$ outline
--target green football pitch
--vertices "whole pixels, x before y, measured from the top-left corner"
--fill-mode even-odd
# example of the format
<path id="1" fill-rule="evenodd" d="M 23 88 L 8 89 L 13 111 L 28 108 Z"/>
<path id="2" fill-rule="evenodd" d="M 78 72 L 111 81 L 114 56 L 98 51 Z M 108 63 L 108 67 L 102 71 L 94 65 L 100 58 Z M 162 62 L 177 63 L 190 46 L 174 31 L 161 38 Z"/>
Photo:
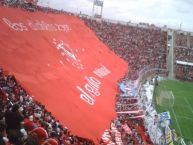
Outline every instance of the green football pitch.
<path id="1" fill-rule="evenodd" d="M 177 135 L 184 138 L 186 143 L 190 142 L 188 141 L 193 141 L 193 83 L 175 80 L 164 80 L 160 82 L 159 83 L 157 87 L 156 85 L 155 94 L 155 101 L 157 112 L 161 113 L 159 112 L 169 111 L 172 119 L 171 129 L 172 128 L 176 129 Z"/>

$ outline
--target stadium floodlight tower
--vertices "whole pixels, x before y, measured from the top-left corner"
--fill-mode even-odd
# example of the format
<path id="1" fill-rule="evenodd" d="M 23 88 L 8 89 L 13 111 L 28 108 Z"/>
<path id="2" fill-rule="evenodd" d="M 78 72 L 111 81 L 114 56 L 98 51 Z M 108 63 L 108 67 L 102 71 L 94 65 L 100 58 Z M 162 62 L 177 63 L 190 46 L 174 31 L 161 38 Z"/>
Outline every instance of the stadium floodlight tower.
<path id="1" fill-rule="evenodd" d="M 103 6 L 103 1 L 99 0 L 94 0 L 93 5 L 92 13 L 93 17 L 98 18 L 102 18 Z"/>

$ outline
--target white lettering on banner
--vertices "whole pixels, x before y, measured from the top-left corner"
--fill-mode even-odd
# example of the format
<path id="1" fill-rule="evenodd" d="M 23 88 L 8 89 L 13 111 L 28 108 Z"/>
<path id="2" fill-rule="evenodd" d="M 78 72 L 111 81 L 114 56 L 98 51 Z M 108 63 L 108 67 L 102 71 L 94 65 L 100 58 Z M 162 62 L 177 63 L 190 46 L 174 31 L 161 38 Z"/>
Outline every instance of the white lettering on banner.
<path id="1" fill-rule="evenodd" d="M 81 92 L 80 97 L 83 100 L 88 103 L 88 104 L 93 106 L 94 105 L 95 105 L 96 96 L 100 96 L 101 95 L 99 91 L 101 83 L 100 81 L 93 77 L 86 77 L 85 78 L 87 81 L 88 82 L 84 85 L 84 89 L 79 86 L 76 86 L 77 89 Z"/>
<path id="2" fill-rule="evenodd" d="M 103 137 L 101 137 L 104 143 L 108 145 L 115 145 L 115 144 L 112 140 L 112 138 L 109 131 L 107 130 L 105 130 L 105 131 L 102 136 Z"/>
<path id="3" fill-rule="evenodd" d="M 44 31 L 42 30 L 47 31 L 62 31 L 67 32 L 71 31 L 71 29 L 68 25 L 64 24 L 65 25 L 53 24 L 49 24 L 43 21 L 37 21 L 39 20 L 33 21 L 29 20 L 28 22 L 28 26 L 33 30 L 37 30 L 35 31 L 39 30 Z"/>
<path id="4" fill-rule="evenodd" d="M 114 123 L 111 123 L 111 129 L 114 134 L 115 132 L 115 140 L 117 145 L 123 145 L 122 139 L 121 138 L 121 134 L 116 127 Z"/>
<path id="5" fill-rule="evenodd" d="M 55 45 L 56 49 L 60 51 L 61 55 L 65 58 L 67 62 L 71 63 L 73 67 L 75 67 L 80 70 L 83 70 L 84 68 L 84 67 L 79 58 L 78 57 L 79 50 L 77 49 L 75 50 L 68 45 L 70 44 L 67 44 L 63 41 L 62 40 L 58 41 L 54 38 L 53 39 L 53 44 Z M 84 50 L 82 47 L 81 52 L 84 52 Z"/>
<path id="6" fill-rule="evenodd" d="M 4 22 L 5 23 L 11 28 L 16 31 L 28 31 L 27 27 L 22 23 L 13 23 L 9 20 L 5 18 L 2 19 Z"/>
<path id="7" fill-rule="evenodd" d="M 16 31 L 29 31 L 29 27 L 31 30 L 38 31 L 60 31 L 67 32 L 71 31 L 71 29 L 69 25 L 65 24 L 50 24 L 43 21 L 35 20 L 37 21 L 28 20 L 28 23 L 25 25 L 24 23 L 18 22 L 12 22 L 8 19 L 6 18 L 2 18 L 3 22 L 5 23 L 11 28 Z"/>
<path id="8" fill-rule="evenodd" d="M 102 78 L 110 74 L 111 72 L 111 71 L 107 69 L 104 65 L 100 64 L 100 68 L 95 69 L 93 72 L 95 74 L 99 77 Z"/>
<path id="9" fill-rule="evenodd" d="M 101 85 L 101 80 L 100 82 L 97 78 L 93 77 L 87 77 L 87 76 L 83 78 L 88 81 L 87 82 L 82 88 L 80 86 L 76 86 L 76 87 L 80 92 L 80 98 L 86 102 L 90 105 L 92 106 L 95 105 L 96 97 L 96 96 L 100 96 L 101 94 L 99 90 Z M 93 72 L 95 75 L 102 79 L 106 76 L 110 74 L 111 72 L 111 71 L 107 69 L 108 68 L 101 64 L 100 63 L 100 68 L 95 69 Z M 83 88 L 85 89 L 82 89 Z"/>
<path id="10" fill-rule="evenodd" d="M 88 90 L 93 97 L 96 96 L 100 96 L 99 87 L 101 84 L 101 82 L 97 80 L 97 79 L 93 77 L 88 77 L 90 78 L 86 77 L 85 78 L 88 82 L 85 86 L 86 90 Z"/>
<path id="11" fill-rule="evenodd" d="M 94 105 L 95 103 L 95 99 L 94 99 L 88 94 L 79 86 L 75 87 L 81 92 L 80 97 L 80 98 L 86 102 L 90 105 Z"/>

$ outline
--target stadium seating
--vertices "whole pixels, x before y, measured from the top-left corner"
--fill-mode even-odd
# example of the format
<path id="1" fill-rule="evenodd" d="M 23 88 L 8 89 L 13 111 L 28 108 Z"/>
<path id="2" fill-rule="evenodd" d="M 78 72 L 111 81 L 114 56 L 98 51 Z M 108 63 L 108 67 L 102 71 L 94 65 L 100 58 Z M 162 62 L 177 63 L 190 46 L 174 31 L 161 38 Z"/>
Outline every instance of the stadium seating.
<path id="1" fill-rule="evenodd" d="M 35 143 L 32 145 L 44 145 L 51 144 L 55 145 L 60 144 L 60 145 L 65 144 L 93 144 L 93 142 L 87 139 L 81 138 L 71 135 L 70 131 L 65 127 L 63 127 L 52 115 L 50 111 L 49 113 L 42 104 L 38 102 L 33 100 L 31 96 L 18 84 L 14 76 L 10 75 L 5 75 L 2 68 L 0 71 L 0 111 L 0 125 L 2 129 L 0 131 L 2 132 L 6 131 L 6 134 L 0 136 L 0 141 L 1 145 L 5 145 L 6 144 L 11 143 L 15 145 L 27 145 L 27 142 Z M 7 127 L 4 127 L 6 123 Z"/>
<path id="2" fill-rule="evenodd" d="M 14 76 L 6 75 L 1 68 L 0 71 L 0 96 L 1 116 L 0 120 L 3 121 L 4 115 L 5 112 L 13 108 L 14 104 L 19 104 L 18 112 L 22 117 L 21 125 L 18 132 L 7 132 L 8 136 L 12 138 L 14 133 L 20 136 L 17 140 L 13 140 L 13 142 L 20 145 L 25 144 L 30 141 L 37 145 L 38 142 L 44 144 L 79 144 L 90 145 L 94 144 L 92 141 L 72 135 L 67 127 L 62 126 L 52 115 L 51 112 L 48 112 L 43 104 L 33 100 L 30 96 L 17 82 Z M 157 28 L 141 28 L 137 26 L 132 26 L 112 23 L 104 21 L 99 21 L 86 18 L 82 18 L 86 25 L 93 30 L 101 41 L 102 41 L 118 55 L 129 63 L 129 72 L 125 77 L 133 80 L 137 79 L 139 71 L 146 67 L 153 68 L 159 68 L 166 69 L 167 39 L 167 33 Z M 120 133 L 123 144 L 152 144 L 146 131 L 143 124 L 143 118 L 129 118 L 142 115 L 141 112 L 135 115 L 129 114 L 119 114 L 117 118 L 112 122 Z M 192 56 L 193 50 L 187 47 L 187 37 L 181 34 L 176 36 L 176 43 L 178 47 L 175 48 L 176 59 L 182 61 L 193 62 Z M 117 94 L 115 111 L 119 112 L 123 111 L 134 111 L 139 110 L 139 106 L 135 105 L 137 100 L 132 101 L 119 97 L 121 96 Z M 180 65 L 176 65 L 176 78 L 193 80 L 193 67 L 185 67 Z M 74 15 L 74 14 L 66 12 L 38 6 L 33 7 L 38 11 L 42 11 L 46 13 L 51 13 L 69 15 Z M 34 129 L 41 129 L 43 128 L 45 134 L 41 139 L 33 136 Z M 110 130 L 111 140 L 116 143 L 116 136 L 111 127 Z M 14 4 L 13 7 L 18 7 L 29 10 L 24 5 Z M 124 124 L 131 130 L 132 134 L 129 134 L 123 127 Z M 190 39 L 190 45 L 193 46 L 193 36 Z M 106 144 L 102 139 L 100 144 Z M 6 139 L 0 139 L 7 143 Z M 3 6 L 5 3 L 0 2 Z M 24 131 L 20 131 L 20 129 L 24 129 Z"/>
<path id="3" fill-rule="evenodd" d="M 191 36 L 187 34 L 176 33 L 176 38 L 175 45 L 176 43 L 174 54 L 175 52 L 175 61 L 181 61 L 187 63 L 193 63 L 193 48 L 192 50 L 193 42 L 193 36 Z M 176 63 L 175 67 L 176 67 L 175 71 L 176 75 L 176 78 L 184 80 L 187 80 L 192 81 L 193 79 L 193 66 L 189 65 L 178 64 Z"/>
<path id="4" fill-rule="evenodd" d="M 192 58 L 193 54 L 193 49 L 191 48 L 185 47 L 187 48 L 180 47 L 176 47 L 175 53 L 176 59 L 176 60 L 188 62 L 193 62 L 193 56 Z"/>
<path id="5" fill-rule="evenodd" d="M 166 44 L 167 33 L 163 32 L 159 29 L 152 29 L 146 28 L 134 27 L 118 24 L 109 23 L 104 21 L 98 22 L 94 20 L 88 19 L 83 18 L 85 24 L 89 26 L 96 34 L 99 38 L 102 41 L 112 49 L 115 53 L 128 62 L 130 68 L 130 72 L 125 76 L 130 79 L 137 79 L 138 75 L 137 73 L 142 69 L 147 66 L 153 68 L 155 67 L 166 68 Z M 23 134 L 19 131 L 18 133 L 21 137 L 16 140 L 15 143 L 19 143 L 20 145 L 25 144 L 30 141 L 34 142 L 34 144 L 42 143 L 43 144 L 50 142 L 57 144 L 89 144 L 89 145 L 94 143 L 90 140 L 71 135 L 70 131 L 65 127 L 60 124 L 59 121 L 54 118 L 51 113 L 46 110 L 45 106 L 38 102 L 33 100 L 27 92 L 19 85 L 14 77 L 9 75 L 5 75 L 2 69 L 0 78 L 1 92 L 1 102 L 3 105 L 2 114 L 7 110 L 11 109 L 13 105 L 17 104 L 21 109 L 19 112 L 23 118 L 19 129 L 23 129 Z M 129 118 L 142 115 L 140 111 L 139 113 L 135 114 L 119 114 L 118 118 L 113 121 L 116 127 L 121 133 L 121 139 L 124 144 L 152 144 L 144 128 L 142 118 L 133 119 Z M 117 95 L 116 112 L 127 111 L 135 111 L 139 109 L 136 104 L 137 100 L 126 100 Z M 42 11 L 46 13 L 50 13 L 70 15 L 74 15 L 74 14 L 63 11 L 54 10 L 54 9 L 37 6 L 32 6 L 38 11 Z M 30 10 L 24 5 L 15 3 L 12 7 L 18 7 L 26 10 Z M 132 135 L 127 131 L 123 129 L 122 125 L 124 125 L 131 129 Z M 116 136 L 111 129 L 111 133 L 112 141 L 116 141 Z M 100 144 L 104 144 L 103 140 Z M 139 60 L 136 64 L 136 59 Z M 3 1 L 1 4 L 4 5 Z M 53 140 L 48 138 L 53 138 Z"/>
<path id="6" fill-rule="evenodd" d="M 184 34 L 178 34 L 177 32 L 176 39 L 176 45 L 178 46 L 182 46 L 187 47 L 187 36 Z"/>
<path id="7" fill-rule="evenodd" d="M 176 78 L 183 80 L 186 80 L 193 81 L 193 67 L 191 66 L 186 66 L 177 64 L 176 67 Z"/>
<path id="8" fill-rule="evenodd" d="M 193 36 L 190 36 L 190 48 L 193 48 Z"/>
<path id="9" fill-rule="evenodd" d="M 108 22 L 104 21 L 99 21 L 83 17 L 82 19 L 86 22 L 84 23 L 93 30 L 101 41 L 102 41 L 118 55 L 122 58 L 128 62 L 129 70 L 128 77 L 133 80 L 137 79 L 139 71 L 145 68 L 145 67 L 166 69 L 166 65 L 167 41 L 167 32 L 163 32 L 161 29 L 149 28 L 141 28 L 136 26 L 132 26 L 113 23 Z"/>

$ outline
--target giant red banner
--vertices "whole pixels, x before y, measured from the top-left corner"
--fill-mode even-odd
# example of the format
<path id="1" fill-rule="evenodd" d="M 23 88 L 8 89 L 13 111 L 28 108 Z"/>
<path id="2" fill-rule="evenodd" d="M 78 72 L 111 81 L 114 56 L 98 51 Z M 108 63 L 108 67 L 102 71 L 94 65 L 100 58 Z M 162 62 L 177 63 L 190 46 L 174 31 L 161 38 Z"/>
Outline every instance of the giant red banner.
<path id="1" fill-rule="evenodd" d="M 48 14 L 40 12 L 28 12 L 18 9 L 0 7 L 0 66 L 14 74 L 24 88 L 37 100 L 43 103 L 63 125 L 68 127 L 74 134 L 91 139 L 95 141 L 99 140 L 106 128 L 109 128 L 111 119 L 115 117 L 115 98 L 117 87 L 117 82 L 124 74 L 127 70 L 127 64 L 102 43 L 97 38 L 93 32 L 88 28 L 84 24 L 80 19 L 74 16 L 67 16 L 60 14 Z"/>

